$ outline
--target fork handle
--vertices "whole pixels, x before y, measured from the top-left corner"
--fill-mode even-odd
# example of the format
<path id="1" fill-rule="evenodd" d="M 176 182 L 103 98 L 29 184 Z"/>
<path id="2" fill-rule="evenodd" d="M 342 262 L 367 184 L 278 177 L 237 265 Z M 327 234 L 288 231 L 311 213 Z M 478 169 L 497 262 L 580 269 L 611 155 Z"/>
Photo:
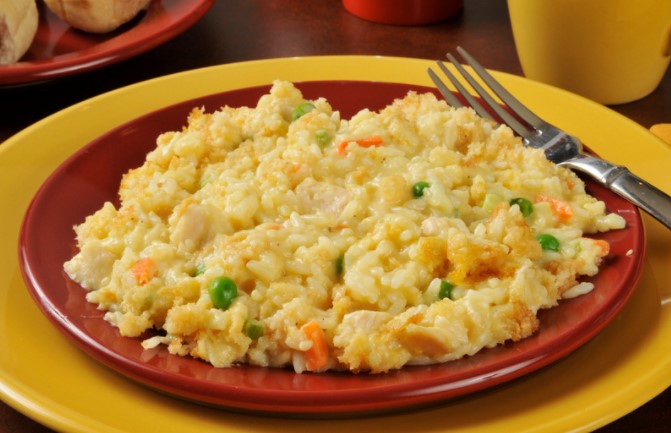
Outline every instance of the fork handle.
<path id="1" fill-rule="evenodd" d="M 619 195 L 645 211 L 667 227 L 671 229 L 671 196 L 632 173 L 626 167 L 614 164 L 585 154 L 583 157 L 571 159 L 561 164 L 589 174 L 601 183 Z"/>

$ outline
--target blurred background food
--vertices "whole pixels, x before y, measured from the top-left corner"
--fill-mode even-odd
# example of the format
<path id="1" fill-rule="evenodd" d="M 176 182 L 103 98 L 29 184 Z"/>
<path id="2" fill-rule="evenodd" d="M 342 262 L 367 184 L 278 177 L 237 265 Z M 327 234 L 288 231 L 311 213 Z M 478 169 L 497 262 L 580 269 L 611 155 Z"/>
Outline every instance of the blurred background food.
<path id="1" fill-rule="evenodd" d="M 95 33 L 105 33 L 113 30 L 135 17 L 149 2 L 149 0 L 115 0 L 109 1 L 89 0 L 44 0 L 49 9 L 55 14 L 74 28 L 88 32 Z"/>
<path id="2" fill-rule="evenodd" d="M 28 49 L 33 39 L 37 29 L 38 21 L 38 13 L 35 0 L 0 0 L 0 65 L 15 63 Z"/>
<path id="3" fill-rule="evenodd" d="M 18 62 L 30 47 L 37 32 L 40 12 L 48 13 L 52 12 L 67 24 L 80 31 L 97 34 L 110 32 L 134 18 L 141 10 L 147 6 L 150 0 L 112 0 L 108 1 L 90 0 L 43 0 L 48 8 L 38 8 L 36 0 L 0 0 L 0 65 L 8 65 Z"/>

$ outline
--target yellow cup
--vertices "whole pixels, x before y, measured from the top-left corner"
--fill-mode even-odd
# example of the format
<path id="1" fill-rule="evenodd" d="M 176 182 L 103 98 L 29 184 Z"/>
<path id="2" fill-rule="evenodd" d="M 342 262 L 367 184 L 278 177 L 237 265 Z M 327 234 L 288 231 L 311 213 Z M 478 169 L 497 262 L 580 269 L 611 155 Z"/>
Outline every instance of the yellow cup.
<path id="1" fill-rule="evenodd" d="M 509 12 L 516 46 L 525 77 L 563 88 L 604 104 L 619 104 L 639 99 L 651 93 L 659 84 L 669 64 L 671 57 L 671 0 L 508 0 Z"/>

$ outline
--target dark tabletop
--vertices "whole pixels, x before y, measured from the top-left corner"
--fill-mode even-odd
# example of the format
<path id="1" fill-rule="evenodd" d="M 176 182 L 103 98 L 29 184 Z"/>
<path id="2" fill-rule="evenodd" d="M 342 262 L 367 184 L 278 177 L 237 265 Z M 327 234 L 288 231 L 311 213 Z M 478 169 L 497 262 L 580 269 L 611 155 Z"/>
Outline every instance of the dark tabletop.
<path id="1" fill-rule="evenodd" d="M 490 69 L 523 75 L 516 53 L 505 0 L 465 0 L 465 8 L 458 16 L 440 23 L 426 26 L 402 27 L 371 23 L 352 16 L 344 10 L 339 0 L 216 0 L 212 9 L 189 30 L 149 52 L 102 69 L 45 83 L 5 88 L 0 87 L 0 143 L 29 125 L 63 108 L 109 90 L 162 75 L 212 65 L 258 59 L 299 56 L 353 54 L 394 56 L 439 59 L 458 45 L 463 46 Z M 633 412 L 603 428 L 598 432 L 671 432 L 671 388 L 664 393 Z M 648 128 L 655 123 L 671 123 L 671 68 L 659 88 L 646 98 L 632 103 L 609 107 Z M 42 433 L 51 431 L 0 402 L 0 432 Z M 281 34 L 291 34 L 294 38 L 276 38 Z"/>

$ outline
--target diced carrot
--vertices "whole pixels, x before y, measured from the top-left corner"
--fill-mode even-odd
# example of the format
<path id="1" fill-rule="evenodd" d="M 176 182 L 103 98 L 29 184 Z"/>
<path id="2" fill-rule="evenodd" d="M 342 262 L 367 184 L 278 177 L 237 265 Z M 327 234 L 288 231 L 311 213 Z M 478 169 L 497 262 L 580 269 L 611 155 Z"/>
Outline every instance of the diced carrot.
<path id="1" fill-rule="evenodd" d="M 344 155 L 347 147 L 349 143 L 353 142 L 362 147 L 381 146 L 383 143 L 382 137 L 376 135 L 360 139 L 354 140 L 347 140 L 343 141 L 338 144 L 337 149 L 338 154 Z"/>
<path id="2" fill-rule="evenodd" d="M 365 147 L 375 146 L 379 146 L 383 144 L 383 139 L 379 136 L 372 136 L 370 137 L 357 140 L 356 139 L 356 143 L 360 146 Z"/>
<path id="3" fill-rule="evenodd" d="M 351 227 L 349 224 L 345 223 L 340 223 L 328 228 L 330 229 L 328 230 L 339 230 L 346 229 Z"/>
<path id="4" fill-rule="evenodd" d="M 599 257 L 604 257 L 608 255 L 610 251 L 610 246 L 608 242 L 604 240 L 594 240 L 594 242 L 599 249 L 600 250 Z"/>
<path id="5" fill-rule="evenodd" d="M 301 330 L 312 343 L 311 348 L 306 351 L 306 366 L 309 371 L 317 371 L 326 366 L 328 359 L 328 346 L 324 332 L 316 321 L 310 321 L 302 326 Z"/>
<path id="6" fill-rule="evenodd" d="M 137 284 L 142 285 L 146 284 L 157 274 L 157 269 L 155 261 L 152 258 L 148 257 L 147 258 L 143 258 L 135 262 L 131 268 L 131 271 L 136 280 Z"/>
<path id="7" fill-rule="evenodd" d="M 547 196 L 542 194 L 538 194 L 535 199 L 535 202 L 545 202 L 549 203 L 552 210 L 557 216 L 561 221 L 565 222 L 571 219 L 574 213 L 574 212 L 570 204 L 564 201 Z"/>
<path id="8" fill-rule="evenodd" d="M 570 179 L 566 179 L 566 183 L 568 188 L 571 190 L 573 190 L 575 186 L 575 183 Z"/>

